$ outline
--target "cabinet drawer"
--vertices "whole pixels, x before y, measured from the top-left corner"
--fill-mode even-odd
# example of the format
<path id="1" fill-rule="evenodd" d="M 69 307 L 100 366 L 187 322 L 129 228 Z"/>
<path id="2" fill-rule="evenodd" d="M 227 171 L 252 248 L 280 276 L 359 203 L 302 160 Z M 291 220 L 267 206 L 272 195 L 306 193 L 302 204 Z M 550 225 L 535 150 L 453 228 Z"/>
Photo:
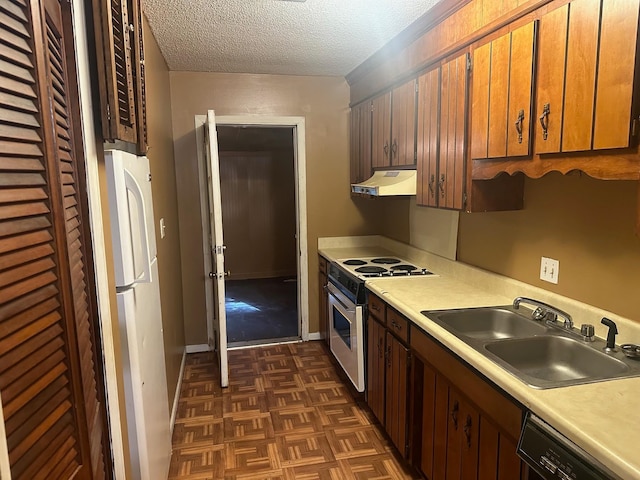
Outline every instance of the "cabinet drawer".
<path id="1" fill-rule="evenodd" d="M 319 257 L 319 271 L 322 273 L 326 274 L 327 272 L 327 261 L 324 257 L 320 256 Z"/>
<path id="2" fill-rule="evenodd" d="M 384 302 L 378 297 L 372 294 L 369 294 L 368 301 L 368 308 L 369 314 L 378 319 L 381 323 L 385 324 L 385 316 L 386 306 Z"/>
<path id="3" fill-rule="evenodd" d="M 394 310 L 390 308 L 387 312 L 386 325 L 389 330 L 397 337 L 406 343 L 408 340 L 409 323 L 407 319 Z"/>
<path id="4" fill-rule="evenodd" d="M 487 418 L 493 422 L 505 433 L 514 440 L 518 439 L 521 427 L 523 412 L 512 400 L 491 385 L 476 373 L 469 368 L 451 353 L 421 331 L 414 329 L 411 339 L 411 348 L 413 352 L 427 362 L 457 387 L 467 398 L 471 399 L 485 413 Z"/>

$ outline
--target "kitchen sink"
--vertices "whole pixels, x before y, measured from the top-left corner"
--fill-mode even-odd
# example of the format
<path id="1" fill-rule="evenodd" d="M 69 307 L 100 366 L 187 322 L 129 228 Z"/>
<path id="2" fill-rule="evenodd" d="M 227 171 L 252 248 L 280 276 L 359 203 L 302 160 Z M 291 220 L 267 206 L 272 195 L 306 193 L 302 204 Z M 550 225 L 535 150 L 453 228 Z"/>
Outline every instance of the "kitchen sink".
<path id="1" fill-rule="evenodd" d="M 425 316 L 525 383 L 535 388 L 553 388 L 635 376 L 640 376 L 640 360 L 627 359 L 621 351 L 604 353 L 605 341 L 596 337 L 591 341 L 585 341 L 576 328 L 565 328 L 558 322 L 532 319 L 538 313 L 525 308 L 517 309 L 510 305 L 505 306 L 426 311 L 420 312 Z"/>
<path id="2" fill-rule="evenodd" d="M 487 307 L 485 308 L 477 308 L 453 310 L 447 310 L 431 313 L 428 317 L 459 337 L 468 337 L 480 339 L 499 339 L 523 337 L 528 337 L 545 333 L 548 329 L 543 323 L 535 322 L 518 312 L 513 311 L 513 307 Z"/>
<path id="3" fill-rule="evenodd" d="M 538 336 L 488 343 L 484 347 L 487 351 L 507 364 L 507 369 L 527 379 L 528 383 L 540 386 L 545 385 L 580 383 L 584 380 L 593 381 L 600 379 L 614 378 L 626 374 L 630 370 L 629 366 L 622 361 L 590 346 L 581 341 L 563 336 L 551 335 Z"/>

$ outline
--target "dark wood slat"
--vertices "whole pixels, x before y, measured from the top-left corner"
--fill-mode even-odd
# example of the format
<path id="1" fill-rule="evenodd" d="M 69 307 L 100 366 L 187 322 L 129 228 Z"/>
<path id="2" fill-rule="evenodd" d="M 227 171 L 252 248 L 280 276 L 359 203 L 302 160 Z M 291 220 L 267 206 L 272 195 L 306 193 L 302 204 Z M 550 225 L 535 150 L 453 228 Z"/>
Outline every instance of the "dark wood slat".
<path id="1" fill-rule="evenodd" d="M 0 108 L 0 122 L 7 124 L 12 124 L 15 126 L 19 126 L 23 128 L 39 128 L 39 123 L 34 115 L 31 114 L 18 112 L 14 110 L 9 110 L 4 108 Z M 26 103 L 30 103 L 27 100 Z"/>
<path id="2" fill-rule="evenodd" d="M 14 301 L 8 304 L 0 306 L 0 339 L 10 334 L 55 309 L 60 305 L 56 296 L 58 290 L 53 286 L 49 286 L 32 294 Z M 11 318 L 11 322 L 6 321 Z"/>
<path id="3" fill-rule="evenodd" d="M 30 33 L 28 33 L 24 23 L 8 15 L 2 10 L 0 10 L 0 26 L 4 29 L 8 30 L 17 35 L 24 38 L 28 38 Z"/>
<path id="4" fill-rule="evenodd" d="M 13 78 L 5 74 L 4 70 L 0 70 L 0 87 L 3 91 L 7 92 L 11 92 L 28 98 L 37 98 L 33 87 L 31 84 L 16 80 Z"/>
<path id="5" fill-rule="evenodd" d="M 49 210 L 47 206 L 44 202 L 36 202 L 38 203 L 33 203 L 13 205 L 5 207 L 0 207 L 0 220 L 30 216 L 49 213 Z"/>
<path id="6" fill-rule="evenodd" d="M 9 45 L 27 54 L 32 53 L 31 47 L 25 39 L 5 29 L 0 28 L 0 41 Z"/>
<path id="7" fill-rule="evenodd" d="M 27 158 L 9 157 L 3 156 L 5 157 L 0 157 L 0 171 L 43 171 L 44 167 L 40 159 L 36 158 Z"/>
<path id="8" fill-rule="evenodd" d="M 31 84 L 35 81 L 29 69 L 16 64 L 12 62 L 7 61 L 0 58 L 0 70 L 3 71 L 6 76 L 22 82 L 27 84 Z"/>
<path id="9" fill-rule="evenodd" d="M 51 270 L 55 267 L 55 264 L 51 258 L 47 258 L 35 261 L 10 270 L 5 271 L 0 273 L 0 288 L 4 287 L 18 281 L 18 280 L 32 276 L 46 271 Z"/>
<path id="10" fill-rule="evenodd" d="M 36 396 L 49 385 L 59 377 L 63 375 L 67 372 L 67 368 L 63 363 L 59 363 L 48 371 L 21 393 L 11 402 L 5 402 L 4 398 L 3 398 L 5 418 L 9 418 L 20 409 L 24 407 L 28 402 Z"/>
<path id="11" fill-rule="evenodd" d="M 49 241 L 52 239 L 51 234 L 47 231 L 42 231 L 51 225 L 47 217 L 42 216 L 32 218 L 16 220 L 9 222 L 0 222 L 0 253 L 16 250 L 29 246 Z M 1 239 L 4 237 L 11 235 L 21 234 L 22 233 L 26 234 L 18 237 Z"/>
<path id="12" fill-rule="evenodd" d="M 31 248 L 27 248 L 13 253 L 0 256 L 0 270 L 2 270 L 35 260 L 53 254 L 54 251 L 50 244 L 44 244 Z"/>
<path id="13" fill-rule="evenodd" d="M 27 23 L 28 21 L 23 8 L 19 8 L 21 7 L 15 3 L 7 1 L 2 3 L 0 6 L 0 10 L 12 16 L 18 20 L 23 23 Z"/>
<path id="14" fill-rule="evenodd" d="M 13 299 L 36 290 L 47 285 L 55 283 L 57 279 L 56 275 L 52 272 L 48 272 L 18 283 L 14 284 L 10 287 L 0 290 L 0 303 L 5 303 Z"/>
<path id="15" fill-rule="evenodd" d="M 0 203 L 4 203 L 24 201 L 46 199 L 47 195 L 45 191 L 41 188 L 25 188 L 21 189 L 12 189 L 0 190 Z"/>
<path id="16" fill-rule="evenodd" d="M 3 58 L 15 64 L 19 65 L 28 69 L 32 69 L 33 65 L 28 55 L 4 44 L 0 43 L 0 58 Z"/>
<path id="17" fill-rule="evenodd" d="M 51 471 L 49 467 L 41 470 L 34 475 L 33 480 L 48 480 L 54 478 L 59 478 L 52 475 L 59 474 L 58 467 L 65 468 L 75 467 L 78 465 L 74 461 L 77 454 L 75 450 L 75 440 L 70 436 L 64 443 L 51 457 L 51 464 L 55 466 L 55 470 Z M 71 474 L 61 478 L 72 478 Z"/>
<path id="18" fill-rule="evenodd" d="M 10 352 L 10 356 L 14 357 L 21 358 L 20 362 L 11 365 L 12 358 L 7 359 L 7 365 L 12 367 L 0 375 L 0 388 L 4 388 L 19 378 L 25 371 L 29 370 L 37 365 L 46 358 L 53 355 L 58 350 L 63 349 L 64 343 L 59 336 L 60 332 L 53 329 L 50 334 L 45 331 L 19 347 L 14 351 Z M 47 320 L 57 321 L 52 314 Z M 31 329 L 35 331 L 38 327 L 34 325 Z"/>
<path id="19" fill-rule="evenodd" d="M 65 355 L 63 350 L 58 350 L 57 352 L 44 360 L 38 368 L 32 369 L 20 376 L 19 379 L 3 389 L 3 402 L 9 403 L 23 394 L 28 388 L 36 383 L 39 379 L 43 378 L 47 371 L 51 371 L 59 365 L 64 366 Z M 37 395 L 38 391 L 29 393 L 32 396 L 25 396 L 20 400 L 26 403 L 34 396 Z M 60 374 L 64 373 L 61 370 Z"/>
<path id="20" fill-rule="evenodd" d="M 68 377 L 64 376 L 59 378 L 50 385 L 37 396 L 29 403 L 29 408 L 23 408 L 6 421 L 6 431 L 8 436 L 13 435 L 28 422 L 32 415 L 32 411 L 40 411 L 46 405 L 50 403 L 54 405 L 60 402 L 55 399 L 59 396 L 61 398 L 70 397 L 70 392 L 68 386 Z"/>
<path id="21" fill-rule="evenodd" d="M 4 141 L 0 139 L 0 155 L 7 154 L 12 156 L 19 155 L 29 157 L 37 157 L 42 156 L 42 150 L 38 144 L 20 143 L 8 141 Z M 0 176 L 0 186 L 8 184 L 4 176 Z"/>

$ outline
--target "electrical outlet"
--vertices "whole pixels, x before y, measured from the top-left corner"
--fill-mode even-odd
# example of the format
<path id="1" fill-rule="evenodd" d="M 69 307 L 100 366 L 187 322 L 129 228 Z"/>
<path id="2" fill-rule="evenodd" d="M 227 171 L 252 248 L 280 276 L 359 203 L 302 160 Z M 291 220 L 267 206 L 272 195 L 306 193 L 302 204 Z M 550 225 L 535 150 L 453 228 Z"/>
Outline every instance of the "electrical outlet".
<path id="1" fill-rule="evenodd" d="M 557 260 L 545 257 L 542 257 L 541 260 L 540 275 L 540 279 L 554 284 L 558 284 L 559 270 L 559 261 Z"/>

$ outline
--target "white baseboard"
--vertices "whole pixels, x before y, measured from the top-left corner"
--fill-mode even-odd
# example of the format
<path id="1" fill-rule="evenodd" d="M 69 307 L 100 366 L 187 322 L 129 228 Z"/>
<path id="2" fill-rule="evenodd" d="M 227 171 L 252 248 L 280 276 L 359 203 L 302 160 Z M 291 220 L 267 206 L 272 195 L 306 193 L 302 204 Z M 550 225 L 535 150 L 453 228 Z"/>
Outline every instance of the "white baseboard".
<path id="1" fill-rule="evenodd" d="M 187 354 L 186 347 L 183 353 L 179 375 L 171 413 L 170 426 L 171 424 L 171 436 L 173 436 L 173 432 L 177 415 L 177 413 L 182 384 L 184 371 L 186 360 L 186 352 Z"/>
<path id="2" fill-rule="evenodd" d="M 210 348 L 208 344 L 199 344 L 195 345 L 186 345 L 185 350 L 187 354 L 194 353 L 199 353 L 206 352 L 210 351 Z"/>
<path id="3" fill-rule="evenodd" d="M 314 332 L 308 334 L 308 340 L 311 341 L 321 340 L 322 338 L 320 332 Z"/>

